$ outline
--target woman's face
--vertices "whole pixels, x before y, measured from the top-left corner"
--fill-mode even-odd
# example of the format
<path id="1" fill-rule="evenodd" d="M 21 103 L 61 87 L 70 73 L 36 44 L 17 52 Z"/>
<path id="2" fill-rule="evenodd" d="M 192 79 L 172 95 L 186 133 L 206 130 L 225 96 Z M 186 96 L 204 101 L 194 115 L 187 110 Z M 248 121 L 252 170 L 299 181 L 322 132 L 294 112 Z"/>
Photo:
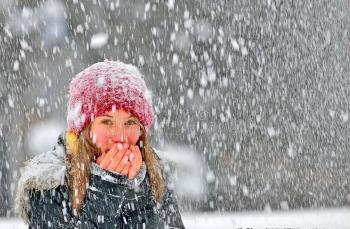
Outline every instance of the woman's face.
<path id="1" fill-rule="evenodd" d="M 126 112 L 123 110 L 119 110 L 117 111 L 112 111 L 100 116 L 96 117 L 92 123 L 91 130 L 91 134 L 93 141 L 100 149 L 102 153 L 106 153 L 114 144 L 121 143 L 127 143 L 135 146 L 141 135 L 141 129 L 139 120 L 128 112 Z"/>

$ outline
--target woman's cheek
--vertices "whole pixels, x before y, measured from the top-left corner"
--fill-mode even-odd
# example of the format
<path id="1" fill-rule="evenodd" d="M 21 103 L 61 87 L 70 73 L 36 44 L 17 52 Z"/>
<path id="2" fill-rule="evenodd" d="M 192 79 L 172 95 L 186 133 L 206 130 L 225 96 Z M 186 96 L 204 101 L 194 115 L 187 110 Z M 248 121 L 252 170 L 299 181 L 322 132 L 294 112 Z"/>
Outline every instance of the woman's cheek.
<path id="1" fill-rule="evenodd" d="M 138 130 L 133 130 L 131 131 L 130 131 L 128 136 L 129 142 L 129 144 L 133 145 L 137 145 L 136 144 L 140 137 L 140 131 Z"/>
<path id="2" fill-rule="evenodd" d="M 104 132 L 105 131 L 99 131 L 95 132 L 95 138 L 96 138 L 95 142 L 96 146 L 98 146 L 101 150 L 103 152 L 107 149 L 109 141 L 109 134 Z"/>

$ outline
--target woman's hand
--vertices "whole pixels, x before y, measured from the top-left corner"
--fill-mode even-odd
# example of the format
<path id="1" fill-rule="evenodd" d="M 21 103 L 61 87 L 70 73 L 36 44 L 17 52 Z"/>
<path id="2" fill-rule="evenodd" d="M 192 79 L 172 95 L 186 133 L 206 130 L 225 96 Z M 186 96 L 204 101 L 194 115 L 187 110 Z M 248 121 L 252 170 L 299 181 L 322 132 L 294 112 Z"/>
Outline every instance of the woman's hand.
<path id="1" fill-rule="evenodd" d="M 102 167 L 102 168 L 112 172 L 116 172 L 127 176 L 130 165 L 128 153 L 128 147 L 129 147 L 127 143 L 122 144 L 115 144 L 108 152 L 104 153 L 97 158 L 96 163 Z"/>
<path id="2" fill-rule="evenodd" d="M 135 178 L 139 172 L 141 168 L 142 164 L 142 156 L 140 150 L 138 146 L 130 146 L 126 143 L 122 144 L 124 145 L 118 144 L 114 145 L 108 152 L 103 154 L 97 158 L 96 163 L 102 167 L 102 168 L 112 172 L 116 172 L 123 175 L 127 176 L 131 180 Z"/>

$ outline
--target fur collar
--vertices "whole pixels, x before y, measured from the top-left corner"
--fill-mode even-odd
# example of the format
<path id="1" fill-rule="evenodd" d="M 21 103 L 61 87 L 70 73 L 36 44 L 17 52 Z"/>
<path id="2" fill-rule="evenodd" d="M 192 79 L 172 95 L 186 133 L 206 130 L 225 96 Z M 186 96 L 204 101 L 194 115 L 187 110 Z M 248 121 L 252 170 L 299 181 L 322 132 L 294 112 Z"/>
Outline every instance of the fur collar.
<path id="1" fill-rule="evenodd" d="M 30 195 L 29 191 L 33 189 L 36 190 L 46 190 L 58 187 L 59 185 L 63 185 L 65 182 L 65 174 L 66 169 L 65 158 L 65 151 L 64 146 L 57 144 L 54 149 L 45 153 L 36 156 L 32 159 L 26 162 L 24 167 L 20 169 L 21 175 L 18 183 L 16 196 L 15 201 L 15 211 L 20 215 L 23 220 L 27 223 L 29 220 L 28 216 L 30 211 Z"/>

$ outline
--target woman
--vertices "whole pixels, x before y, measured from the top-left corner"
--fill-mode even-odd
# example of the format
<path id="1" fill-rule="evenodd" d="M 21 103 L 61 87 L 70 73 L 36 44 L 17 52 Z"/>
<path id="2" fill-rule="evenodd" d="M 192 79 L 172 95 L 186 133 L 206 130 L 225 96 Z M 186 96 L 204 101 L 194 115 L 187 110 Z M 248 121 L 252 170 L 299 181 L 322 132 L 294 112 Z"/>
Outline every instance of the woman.
<path id="1" fill-rule="evenodd" d="M 67 120 L 68 130 L 58 138 L 58 142 L 52 151 L 37 156 L 28 162 L 21 172 L 16 200 L 16 208 L 24 220 L 29 224 L 29 228 L 184 228 L 175 196 L 168 186 L 169 177 L 165 173 L 168 167 L 164 165 L 150 145 L 147 139 L 147 132 L 153 122 L 154 114 L 150 94 L 142 76 L 136 67 L 119 62 L 107 61 L 95 64 L 79 73 L 70 83 Z"/>

